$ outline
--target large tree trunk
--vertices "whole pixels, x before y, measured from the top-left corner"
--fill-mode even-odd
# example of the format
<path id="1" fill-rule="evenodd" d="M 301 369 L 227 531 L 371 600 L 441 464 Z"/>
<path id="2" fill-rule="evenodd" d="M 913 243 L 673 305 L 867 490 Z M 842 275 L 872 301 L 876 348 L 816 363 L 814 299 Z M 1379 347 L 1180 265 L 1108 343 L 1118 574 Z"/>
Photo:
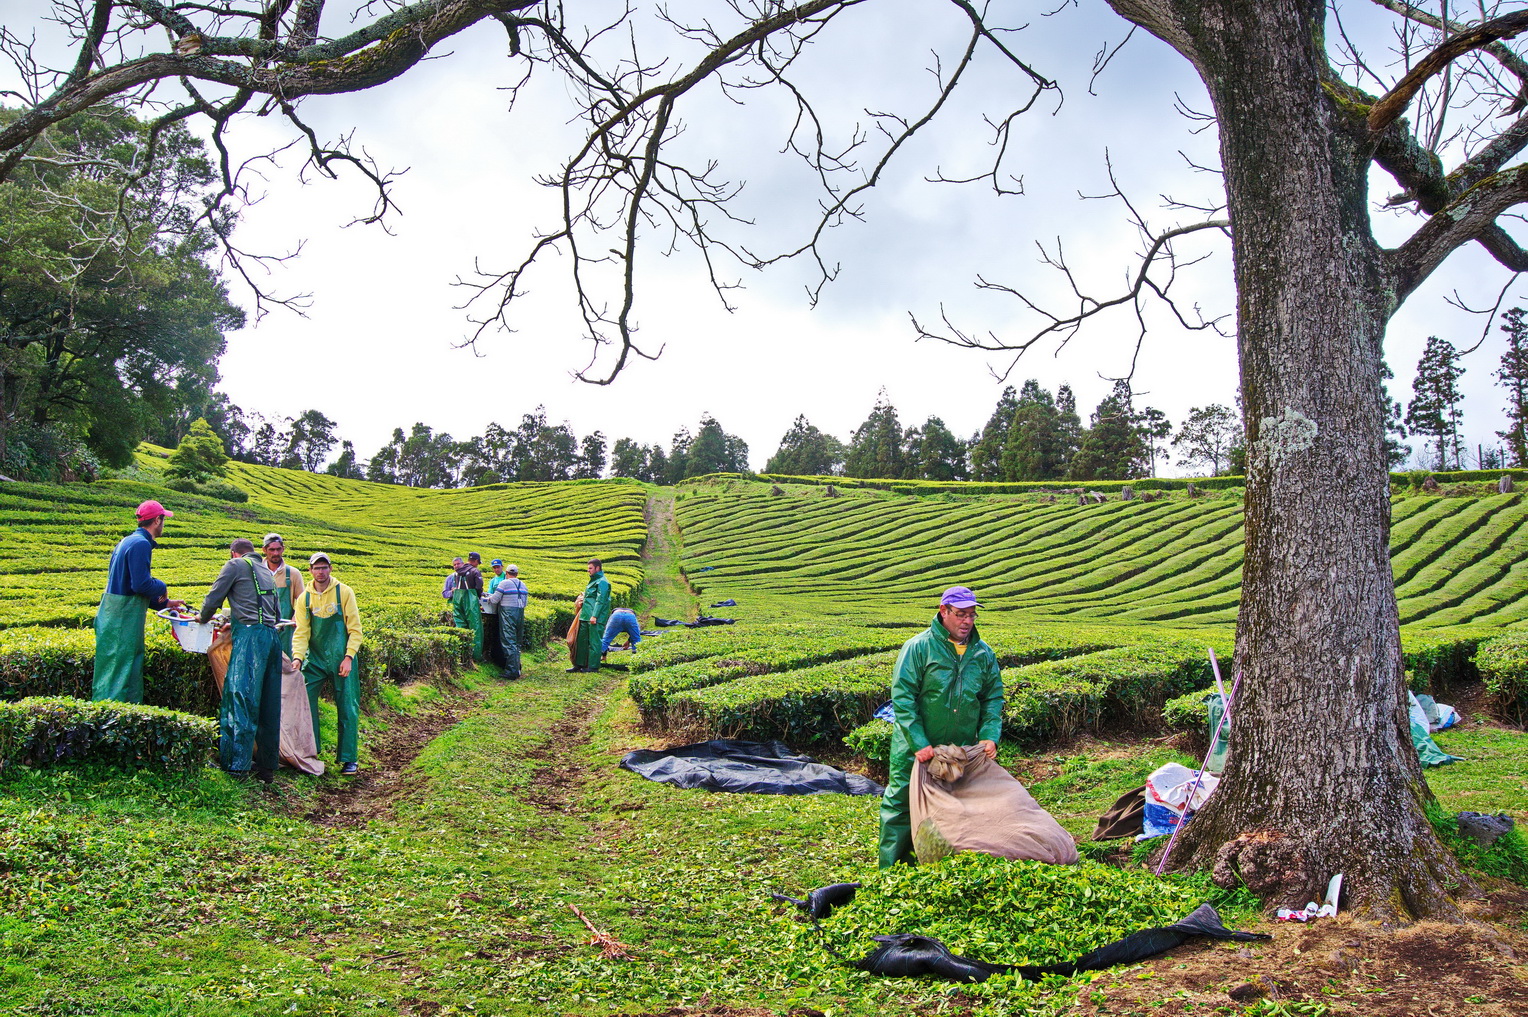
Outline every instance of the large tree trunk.
<path id="1" fill-rule="evenodd" d="M 1382 340 L 1395 301 L 1368 220 L 1366 136 L 1322 90 L 1321 0 L 1122 0 L 1115 6 L 1185 52 L 1206 81 L 1218 119 L 1238 292 L 1239 351 L 1248 443 L 1245 559 L 1236 653 L 1243 677 L 1235 710 L 1235 747 L 1218 792 L 1183 833 L 1173 863 L 1213 868 L 1219 881 L 1243 880 L 1270 905 L 1300 906 L 1319 897 L 1329 876 L 1345 873 L 1346 905 L 1382 917 L 1457 914 L 1449 890 L 1467 882 L 1423 814 L 1428 792 L 1409 734 L 1389 543 L 1390 510 L 1381 376 Z"/>

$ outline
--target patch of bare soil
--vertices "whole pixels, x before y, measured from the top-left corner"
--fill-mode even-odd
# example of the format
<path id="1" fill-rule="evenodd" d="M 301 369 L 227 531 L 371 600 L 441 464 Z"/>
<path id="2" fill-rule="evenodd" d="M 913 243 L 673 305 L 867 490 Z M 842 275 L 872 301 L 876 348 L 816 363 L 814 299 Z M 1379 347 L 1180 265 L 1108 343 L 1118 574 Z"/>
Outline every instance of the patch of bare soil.
<path id="1" fill-rule="evenodd" d="M 1225 944 L 1197 941 L 1099 980 L 1079 1001 L 1076 1012 L 1155 1015 L 1238 1013 L 1264 999 L 1269 1004 L 1325 1004 L 1328 1014 L 1375 1017 L 1516 1017 L 1528 1011 L 1528 937 L 1495 924 L 1420 922 L 1400 929 L 1343 917 L 1306 924 L 1271 922 L 1257 929 L 1274 935 L 1269 943 Z M 1482 911 L 1495 919 L 1515 915 L 1514 925 L 1522 927 L 1522 894 L 1508 894 Z"/>
<path id="2" fill-rule="evenodd" d="M 395 716 L 380 737 L 370 744 L 372 761 L 354 778 L 338 777 L 338 764 L 329 762 L 327 773 L 338 779 L 322 784 L 315 802 L 303 817 L 323 826 L 345 828 L 361 827 L 373 819 L 393 818 L 395 803 L 420 789 L 425 779 L 419 774 L 406 772 L 409 765 L 430 741 L 457 723 L 463 715 L 484 698 L 481 692 L 467 692 L 446 687 L 441 689 L 441 696 L 419 714 Z"/>
<path id="3" fill-rule="evenodd" d="M 576 706 L 552 726 L 546 742 L 528 751 L 525 758 L 539 763 L 520 797 L 543 812 L 576 813 L 581 809 L 580 792 L 590 778 L 589 768 L 575 750 L 589 743 L 594 722 L 605 706 L 608 690 L 602 690 Z"/>

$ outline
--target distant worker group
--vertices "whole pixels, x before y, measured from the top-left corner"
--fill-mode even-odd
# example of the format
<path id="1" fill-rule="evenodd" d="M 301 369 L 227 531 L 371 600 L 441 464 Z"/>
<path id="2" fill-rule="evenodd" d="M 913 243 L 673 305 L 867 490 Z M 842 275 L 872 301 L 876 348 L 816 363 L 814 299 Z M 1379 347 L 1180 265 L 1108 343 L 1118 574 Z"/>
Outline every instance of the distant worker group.
<path id="1" fill-rule="evenodd" d="M 308 772 L 322 772 L 314 756 L 320 741 L 319 696 L 329 684 L 337 710 L 336 759 L 344 775 L 358 774 L 362 624 L 355 590 L 334 578 L 331 557 L 321 550 L 309 556 L 308 576 L 285 559 L 285 540 L 275 532 L 264 535 L 258 550 L 251 539 L 237 537 L 195 616 L 201 624 L 217 622 L 230 647 L 219 707 L 219 763 L 228 773 L 269 783 L 283 756 L 283 674 L 301 673 L 303 684 L 286 686 L 288 724 L 305 731 L 301 694 L 304 690 L 313 730 Z M 186 600 L 170 598 L 167 584 L 153 575 L 152 555 L 173 513 L 155 499 L 136 508 L 137 529 L 119 542 L 109 560 L 107 582 L 95 620 L 96 644 L 92 697 L 97 700 L 142 703 L 147 612 L 186 609 Z M 474 660 L 495 663 L 503 679 L 520 679 L 529 591 L 516 566 L 493 558 L 486 586 L 479 551 L 455 558 L 440 592 L 449 603 L 453 625 L 470 631 Z M 599 558 L 587 562 L 588 583 L 574 602 L 576 631 L 569 672 L 596 673 L 617 637 L 624 632 L 628 650 L 641 642 L 641 625 L 632 609 L 612 607 L 611 587 Z M 217 614 L 226 604 L 226 619 Z"/>
<path id="2" fill-rule="evenodd" d="M 326 681 L 332 684 L 337 710 L 338 762 L 347 777 L 358 773 L 358 729 L 360 670 L 357 655 L 364 636 L 355 591 L 333 578 L 330 555 L 319 551 L 309 558 L 310 584 L 284 559 L 285 543 L 279 534 L 266 534 L 258 555 L 253 541 L 240 537 L 230 543 L 228 557 L 203 600 L 196 620 L 209 624 L 226 603 L 232 644 L 219 707 L 219 762 L 233 776 L 271 782 L 280 757 L 282 722 L 282 673 L 288 662 L 302 672 L 312 717 L 314 741 L 319 744 L 318 693 Z M 137 507 L 138 528 L 116 545 L 109 563 L 107 584 L 96 619 L 97 640 L 92 699 L 142 703 L 145 619 L 149 610 L 184 609 L 186 601 L 169 598 L 166 584 L 152 575 L 152 553 L 172 512 L 153 499 Z"/>

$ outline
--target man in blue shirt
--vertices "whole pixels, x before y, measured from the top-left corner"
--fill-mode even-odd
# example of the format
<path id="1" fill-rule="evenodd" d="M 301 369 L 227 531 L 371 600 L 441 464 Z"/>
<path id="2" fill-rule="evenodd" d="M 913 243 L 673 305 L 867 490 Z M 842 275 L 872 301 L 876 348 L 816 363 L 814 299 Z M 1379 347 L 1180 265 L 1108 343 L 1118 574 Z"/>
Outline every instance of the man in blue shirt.
<path id="1" fill-rule="evenodd" d="M 156 500 L 148 500 L 137 507 L 138 528 L 120 541 L 110 557 L 107 585 L 95 619 L 96 644 L 92 699 L 96 701 L 111 700 L 132 703 L 142 703 L 145 623 L 148 609 L 183 608 L 185 601 L 168 599 L 167 584 L 151 575 L 152 552 L 162 534 L 165 519 L 174 515 Z"/>

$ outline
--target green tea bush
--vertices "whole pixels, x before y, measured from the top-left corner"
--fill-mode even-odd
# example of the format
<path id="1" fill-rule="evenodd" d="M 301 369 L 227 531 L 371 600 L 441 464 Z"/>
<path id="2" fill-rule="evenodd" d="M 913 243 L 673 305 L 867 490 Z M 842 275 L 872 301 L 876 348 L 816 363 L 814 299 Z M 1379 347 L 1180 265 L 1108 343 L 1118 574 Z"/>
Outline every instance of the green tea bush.
<path id="1" fill-rule="evenodd" d="M 102 763 L 121 767 L 166 770 L 191 770 L 205 765 L 217 744 L 218 728 L 216 721 L 175 711 L 113 702 L 94 703 L 66 697 L 34 697 L 15 702 L 0 702 L 0 772 L 17 765 L 35 768 L 82 763 Z"/>
<path id="2" fill-rule="evenodd" d="M 1489 690 L 1507 712 L 1516 716 L 1520 722 L 1528 715 L 1528 631 L 1514 630 L 1481 643 L 1475 657 L 1475 662 Z"/>
<path id="3" fill-rule="evenodd" d="M 1066 866 L 1003 859 L 980 853 L 960 853 L 933 865 L 904 866 L 856 875 L 864 884 L 851 903 L 834 910 L 816 929 L 803 924 L 795 937 L 795 948 L 805 957 L 816 957 L 828 943 L 841 955 L 855 960 L 871 952 L 875 935 L 910 933 L 940 938 L 953 952 L 991 963 L 1042 965 L 1073 959 L 1141 929 L 1170 924 L 1206 901 L 1221 904 L 1200 885 L 1156 878 L 1143 870 L 1126 870 L 1088 861 Z M 1017 976 L 997 976 L 982 988 L 1001 991 Z M 1229 922 L 1245 916 L 1234 907 L 1223 917 Z"/>
<path id="4" fill-rule="evenodd" d="M 889 762 L 894 725 L 889 720 L 873 719 L 849 732 L 843 739 L 844 745 L 852 751 L 871 761 Z"/>
<path id="5" fill-rule="evenodd" d="M 95 637 L 92 630 L 44 628 L 20 628 L 0 631 L 0 700 L 13 700 L 37 696 L 69 696 L 85 700 L 91 699 L 94 668 Z M 147 705 L 205 715 L 215 714 L 218 708 L 205 655 L 184 652 L 164 624 L 151 619 L 145 637 L 144 700 Z"/>
<path id="6" fill-rule="evenodd" d="M 846 732 L 863 723 L 888 696 L 895 653 L 888 652 L 798 670 L 741 678 L 723 684 L 676 694 L 669 699 L 668 722 L 672 727 L 706 733 L 708 737 L 778 738 L 796 746 L 840 739 Z"/>
<path id="7" fill-rule="evenodd" d="M 1210 666 L 1202 642 L 1159 640 L 1068 659 L 1032 665 L 1005 673 L 1004 734 L 1027 743 L 1064 739 L 1086 730 L 1098 730 L 1106 724 L 1138 725 L 1149 720 L 1168 698 L 1202 686 L 1210 679 Z"/>
<path id="8" fill-rule="evenodd" d="M 1452 635 L 1445 633 L 1432 633 L 1410 636 L 1403 632 L 1402 643 L 1404 668 L 1413 675 L 1412 687 L 1414 691 L 1440 693 L 1457 686 L 1479 680 L 1481 675 L 1475 659 L 1483 637 L 1479 635 Z"/>
<path id="9" fill-rule="evenodd" d="M 188 493 L 223 502 L 246 503 L 249 499 L 249 494 L 238 486 L 221 480 L 210 478 L 201 480 L 183 477 L 166 480 L 163 486 L 179 492 Z"/>

